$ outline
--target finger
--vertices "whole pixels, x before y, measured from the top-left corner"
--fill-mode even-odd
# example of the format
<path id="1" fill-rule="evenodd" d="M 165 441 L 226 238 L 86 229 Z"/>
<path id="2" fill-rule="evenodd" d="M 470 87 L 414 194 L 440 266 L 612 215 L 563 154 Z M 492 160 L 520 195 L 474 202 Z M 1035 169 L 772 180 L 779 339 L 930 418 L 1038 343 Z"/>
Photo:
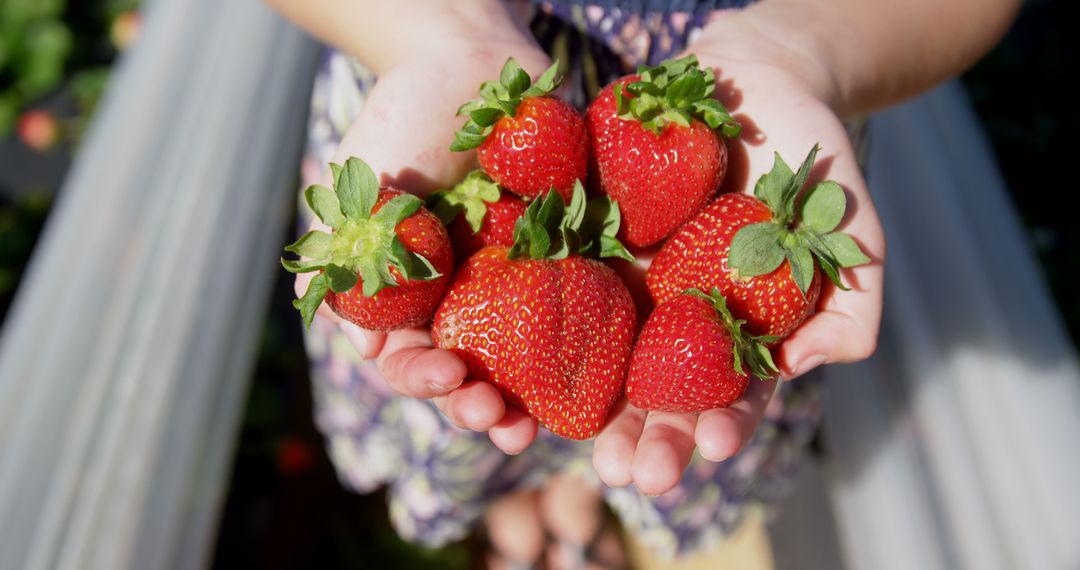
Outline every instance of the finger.
<path id="1" fill-rule="evenodd" d="M 848 195 L 847 217 L 839 229 L 852 237 L 871 260 L 869 264 L 842 270 L 841 279 L 851 290 L 844 291 L 827 281 L 823 284 L 821 297 L 818 302 L 818 313 L 812 316 L 783 343 L 779 352 L 778 363 L 785 379 L 791 379 L 827 362 L 845 363 L 866 359 L 875 351 L 881 318 L 886 243 L 880 221 L 852 152 L 837 156 L 827 174 L 841 183 Z"/>
<path id="2" fill-rule="evenodd" d="M 443 395 L 432 398 L 432 401 L 435 405 L 452 424 L 461 429 L 469 429 L 461 419 L 452 414 L 450 408 L 448 407 L 449 395 Z"/>
<path id="3" fill-rule="evenodd" d="M 444 394 L 461 385 L 465 378 L 467 371 L 465 364 L 455 355 L 448 351 L 431 347 L 430 331 L 418 328 L 393 331 L 387 335 L 376 360 L 378 366 L 389 386 L 402 395 L 420 398 L 426 398 Z"/>
<path id="4" fill-rule="evenodd" d="M 445 400 L 444 410 L 454 423 L 475 431 L 487 431 L 497 424 L 504 417 L 506 410 L 505 402 L 496 388 L 487 382 L 479 381 L 468 381 L 448 394 Z"/>
<path id="5" fill-rule="evenodd" d="M 617 403 L 606 424 L 598 435 L 594 443 L 593 460 L 594 467 L 601 480 L 607 485 L 613 487 L 625 486 L 633 482 L 631 467 L 637 444 L 643 429 L 647 413 L 631 405 L 624 399 Z"/>
<path id="6" fill-rule="evenodd" d="M 360 356 L 365 360 L 373 358 L 379 354 L 385 344 L 387 336 L 385 333 L 363 329 L 348 321 L 340 320 L 339 327 Z"/>
<path id="7" fill-rule="evenodd" d="M 782 343 L 776 358 L 784 379 L 790 379 L 803 374 L 824 363 L 846 363 L 867 359 L 876 349 L 882 311 L 883 272 L 881 263 L 875 262 L 871 265 L 844 271 L 857 277 L 858 287 L 847 291 L 840 290 L 830 283 L 823 285 L 823 297 L 819 302 L 819 311 L 806 320 L 794 333 Z"/>
<path id="8" fill-rule="evenodd" d="M 476 431 L 487 431 L 498 425 L 506 416 L 507 407 L 502 397 L 495 388 L 486 382 L 470 381 L 447 394 L 432 398 L 433 403 L 453 424 L 462 429 L 470 429 Z M 512 427 L 513 422 L 508 422 L 504 427 Z"/>
<path id="9" fill-rule="evenodd" d="M 488 434 L 493 444 L 505 453 L 512 455 L 519 454 L 535 441 L 538 430 L 538 422 L 515 406 L 506 406 L 504 417 L 488 430 Z"/>
<path id="10" fill-rule="evenodd" d="M 700 414 L 694 433 L 694 439 L 701 454 L 705 459 L 712 461 L 721 461 L 735 455 L 749 440 L 759 424 L 777 385 L 775 380 L 759 380 L 751 378 L 750 384 L 740 400 L 729 407 L 709 410 Z"/>
<path id="11" fill-rule="evenodd" d="M 679 482 L 686 467 L 689 463 L 694 449 L 694 428 L 698 417 L 694 414 L 688 414 L 665 412 L 650 412 L 647 416 L 641 438 L 637 445 L 631 468 L 634 483 L 641 493 L 651 496 L 660 495 L 670 490 Z"/>
<path id="12" fill-rule="evenodd" d="M 478 384 L 486 383 L 473 381 L 464 383 L 457 389 L 441 396 L 436 396 L 430 399 L 449 421 L 463 430 L 487 431 L 485 424 L 491 421 L 485 417 L 485 412 L 476 413 L 475 409 L 494 409 L 489 415 L 498 415 L 501 406 L 503 417 L 505 413 L 505 404 L 496 390 L 494 393 L 498 400 L 496 403 L 491 391 Z M 495 388 L 489 384 L 487 388 Z"/>

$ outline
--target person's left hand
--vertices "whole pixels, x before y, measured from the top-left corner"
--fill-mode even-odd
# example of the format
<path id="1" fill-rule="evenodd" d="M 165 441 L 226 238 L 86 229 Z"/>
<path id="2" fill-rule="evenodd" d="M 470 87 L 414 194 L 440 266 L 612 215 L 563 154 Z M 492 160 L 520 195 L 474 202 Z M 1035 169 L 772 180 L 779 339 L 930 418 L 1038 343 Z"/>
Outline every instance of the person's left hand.
<path id="1" fill-rule="evenodd" d="M 730 144 L 729 170 L 721 191 L 752 193 L 757 178 L 771 169 L 775 150 L 790 164 L 797 165 L 816 142 L 822 147 L 809 183 L 827 179 L 837 181 L 848 193 L 848 210 L 840 229 L 853 237 L 872 260 L 870 264 L 840 271 L 851 291 L 841 291 L 825 279 L 816 312 L 773 352 L 783 380 L 789 380 L 825 363 L 853 362 L 869 357 L 875 349 L 881 312 L 885 246 L 883 233 L 847 132 L 839 119 L 804 78 L 767 62 L 749 61 L 711 52 L 708 45 L 693 47 L 703 66 L 713 67 L 717 73 L 717 96 L 744 126 L 740 140 Z M 752 379 L 743 397 L 732 406 L 696 414 L 646 412 L 621 401 L 595 441 L 593 461 L 598 475 L 609 486 L 635 485 L 645 495 L 659 495 L 676 486 L 697 448 L 705 458 L 716 462 L 735 455 L 753 435 L 776 388 L 777 381 Z M 649 259 L 643 258 L 637 270 L 622 270 L 632 290 L 639 290 Z"/>

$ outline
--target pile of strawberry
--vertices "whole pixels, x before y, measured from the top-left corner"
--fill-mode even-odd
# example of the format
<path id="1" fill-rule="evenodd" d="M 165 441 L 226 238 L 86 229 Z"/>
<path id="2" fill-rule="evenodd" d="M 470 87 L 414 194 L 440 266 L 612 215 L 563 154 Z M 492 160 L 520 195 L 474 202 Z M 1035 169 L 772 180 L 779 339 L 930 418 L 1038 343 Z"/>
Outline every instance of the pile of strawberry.
<path id="1" fill-rule="evenodd" d="M 846 209 L 845 193 L 835 182 L 823 181 L 803 191 L 817 152 L 816 146 L 795 173 L 777 154 L 772 170 L 757 181 L 754 195 L 716 194 L 728 168 L 725 139 L 739 136 L 740 126 L 713 95 L 716 77 L 691 55 L 624 77 L 604 89 L 583 116 L 555 95 L 557 63 L 534 81 L 511 58 L 497 80 L 481 84 L 480 97 L 463 105 L 457 113 L 468 118 L 450 148 L 455 151 L 476 150 L 480 167 L 451 190 L 435 193 L 424 206 L 420 199 L 391 188 L 380 188 L 372 170 L 358 158 L 333 166 L 334 188 L 312 186 L 305 191 L 306 202 L 332 232 L 310 231 L 285 249 L 302 257 L 281 262 L 290 272 L 317 272 L 304 296 L 294 302 L 308 325 L 323 301 L 337 314 L 363 328 L 383 331 L 430 324 L 434 345 L 454 352 L 467 364 L 469 377 L 490 382 L 508 399 L 559 436 L 582 440 L 596 435 L 620 394 L 642 409 L 693 413 L 734 403 L 745 390 L 751 374 L 768 379 L 778 372 L 769 352 L 813 313 L 821 288 L 821 272 L 843 290 L 838 269 L 869 262 L 849 235 L 835 231 Z M 656 307 L 639 331 L 635 308 L 625 284 L 603 258 L 634 259 L 622 244 L 643 248 L 666 240 L 647 273 L 646 284 Z"/>

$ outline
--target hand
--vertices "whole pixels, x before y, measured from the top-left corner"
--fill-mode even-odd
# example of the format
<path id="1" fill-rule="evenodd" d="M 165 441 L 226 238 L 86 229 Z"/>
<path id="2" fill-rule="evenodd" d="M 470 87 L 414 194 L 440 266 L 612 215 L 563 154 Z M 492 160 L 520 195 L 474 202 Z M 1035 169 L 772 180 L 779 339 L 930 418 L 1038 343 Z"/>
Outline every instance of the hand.
<path id="1" fill-rule="evenodd" d="M 825 103 L 828 82 L 818 84 L 767 59 L 768 50 L 754 51 L 743 44 L 735 54 L 726 40 L 711 42 L 707 33 L 689 51 L 698 55 L 703 66 L 713 67 L 717 73 L 717 96 L 744 126 L 740 141 L 728 145 L 731 151 L 728 175 L 721 190 L 751 193 L 758 177 L 771 169 L 774 151 L 796 165 L 816 142 L 822 149 L 809 183 L 827 179 L 837 181 L 848 193 L 848 210 L 840 229 L 853 236 L 873 263 L 840 272 L 851 291 L 840 291 L 825 279 L 816 312 L 774 352 L 783 379 L 789 380 L 827 362 L 852 362 L 867 358 L 875 349 L 881 312 L 885 246 L 882 229 L 845 129 L 835 113 Z M 594 465 L 603 482 L 613 487 L 634 483 L 643 494 L 659 495 L 676 486 L 696 447 L 704 457 L 717 462 L 732 456 L 752 437 L 776 388 L 776 380 L 762 381 L 752 378 L 744 397 L 733 406 L 694 414 L 645 412 L 622 401 L 595 442 Z"/>
<path id="2" fill-rule="evenodd" d="M 491 46 L 474 44 L 445 51 L 444 55 L 402 62 L 384 73 L 370 91 L 360 113 L 339 146 L 333 162 L 341 164 L 351 155 L 364 159 L 380 177 L 382 183 L 423 196 L 437 189 L 451 187 L 476 165 L 475 153 L 454 153 L 448 150 L 454 134 L 463 121 L 454 114 L 459 105 L 476 96 L 477 87 L 484 80 L 496 77 L 507 56 L 513 56 L 534 76 L 551 64 L 546 55 L 523 40 L 520 44 Z M 535 439 L 537 422 L 515 408 L 506 406 L 498 391 L 487 382 L 467 381 L 465 364 L 451 352 L 433 348 L 428 327 L 382 333 L 364 330 L 336 316 L 324 303 L 316 316 L 339 326 L 363 359 L 374 359 L 388 385 L 402 396 L 432 399 L 449 419 L 459 427 L 488 432 L 493 443 L 507 453 L 519 453 Z M 296 281 L 297 295 L 302 295 L 314 274 L 299 274 Z M 312 229 L 330 230 L 316 221 Z"/>

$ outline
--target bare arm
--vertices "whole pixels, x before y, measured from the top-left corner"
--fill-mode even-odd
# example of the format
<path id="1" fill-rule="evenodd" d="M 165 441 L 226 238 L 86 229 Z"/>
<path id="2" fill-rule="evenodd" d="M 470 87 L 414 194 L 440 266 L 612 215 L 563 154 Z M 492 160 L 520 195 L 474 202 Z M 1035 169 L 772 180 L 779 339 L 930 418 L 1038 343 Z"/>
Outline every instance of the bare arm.
<path id="1" fill-rule="evenodd" d="M 521 44 L 532 45 L 530 37 L 510 15 L 504 3 L 498 0 L 480 0 L 465 2 L 454 2 L 434 0 L 397 0 L 390 2 L 383 0 L 265 0 L 269 4 L 295 23 L 320 39 L 351 55 L 379 74 L 405 61 L 449 53 L 489 56 L 500 64 L 512 53 L 478 54 L 474 48 L 480 44 L 503 45 Z M 476 89 L 470 80 L 469 89 Z"/>
<path id="2" fill-rule="evenodd" d="M 818 1 L 796 0 L 764 0 L 730 17 L 720 19 L 705 29 L 700 41 L 722 48 L 733 58 L 782 66 L 810 84 L 812 90 L 841 117 L 863 113 L 910 97 L 966 69 L 1000 40 L 1015 17 L 1020 0 L 905 0 L 901 1 L 837 0 Z"/>

